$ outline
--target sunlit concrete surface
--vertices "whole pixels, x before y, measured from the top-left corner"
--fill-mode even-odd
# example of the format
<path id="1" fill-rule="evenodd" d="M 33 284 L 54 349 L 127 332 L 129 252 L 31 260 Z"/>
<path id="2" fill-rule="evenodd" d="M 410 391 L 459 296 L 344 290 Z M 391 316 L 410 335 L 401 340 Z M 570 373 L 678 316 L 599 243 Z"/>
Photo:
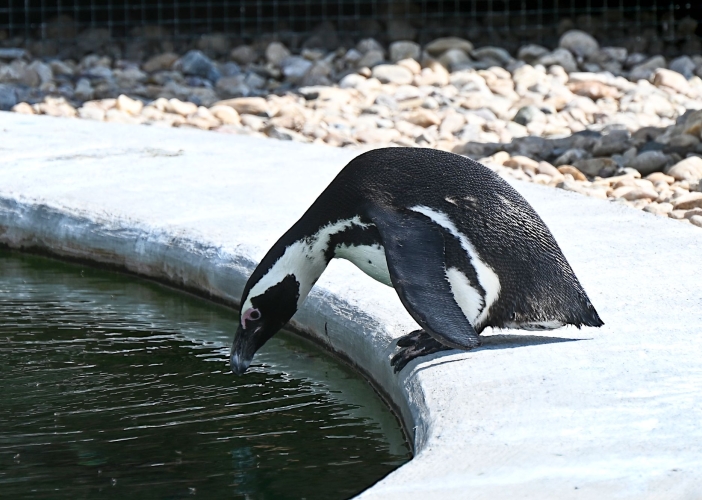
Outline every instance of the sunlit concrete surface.
<path id="1" fill-rule="evenodd" d="M 545 335 L 516 331 L 485 331 L 484 346 L 469 353 L 450 351 L 411 364 L 397 377 L 388 366 L 396 338 L 416 327 L 392 290 L 370 279 L 348 263 L 334 260 L 293 322 L 295 327 L 357 366 L 393 402 L 413 436 L 416 458 L 362 494 L 362 499 L 455 498 L 513 499 L 702 498 L 702 231 L 698 228 L 617 205 L 550 188 L 514 182 L 515 187 L 532 203 L 554 234 L 606 325 L 599 329 L 565 328 Z M 0 242 L 13 247 L 43 249 L 61 255 L 107 263 L 236 303 L 249 273 L 275 240 L 298 218 L 356 151 L 187 130 L 172 130 L 0 113 Z"/>

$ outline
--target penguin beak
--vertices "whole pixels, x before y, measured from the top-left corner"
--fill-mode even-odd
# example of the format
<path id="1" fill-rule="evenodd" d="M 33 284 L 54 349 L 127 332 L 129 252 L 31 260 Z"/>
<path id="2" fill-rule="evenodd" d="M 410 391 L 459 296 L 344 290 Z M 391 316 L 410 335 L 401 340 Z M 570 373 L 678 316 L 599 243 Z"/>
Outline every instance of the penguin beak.
<path id="1" fill-rule="evenodd" d="M 242 375 L 248 368 L 252 360 L 255 353 L 255 347 L 250 345 L 251 343 L 245 340 L 246 335 L 244 330 L 240 325 L 235 335 L 231 351 L 230 360 L 231 371 L 236 375 Z"/>

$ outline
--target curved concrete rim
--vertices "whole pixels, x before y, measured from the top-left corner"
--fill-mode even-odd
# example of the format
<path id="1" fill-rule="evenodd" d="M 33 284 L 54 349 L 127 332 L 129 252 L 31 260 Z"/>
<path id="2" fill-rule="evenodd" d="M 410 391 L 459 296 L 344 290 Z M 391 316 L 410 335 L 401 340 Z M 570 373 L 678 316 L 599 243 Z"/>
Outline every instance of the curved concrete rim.
<path id="1" fill-rule="evenodd" d="M 606 324 L 602 329 L 563 329 L 540 335 L 519 331 L 486 332 L 484 346 L 469 353 L 450 351 L 412 363 L 397 377 L 388 366 L 396 338 L 416 328 L 392 289 L 371 280 L 347 262 L 334 260 L 291 325 L 352 364 L 365 374 L 396 408 L 413 441 L 415 458 L 361 494 L 358 498 L 698 498 L 702 487 L 702 400 L 700 251 L 702 238 L 700 229 L 598 200 L 535 185 L 512 182 L 546 221 Z M 56 255 L 112 265 L 236 305 L 247 277 L 272 243 L 292 224 L 357 151 L 186 130 L 169 130 L 0 113 L 0 243 L 11 247 L 46 251 Z"/>

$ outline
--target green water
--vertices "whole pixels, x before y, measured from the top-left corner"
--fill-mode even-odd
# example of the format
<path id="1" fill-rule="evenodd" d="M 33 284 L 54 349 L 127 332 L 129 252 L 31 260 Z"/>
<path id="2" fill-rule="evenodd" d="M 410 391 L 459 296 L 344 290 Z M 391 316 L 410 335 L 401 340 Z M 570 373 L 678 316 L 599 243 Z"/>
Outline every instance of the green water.
<path id="1" fill-rule="evenodd" d="M 0 250 L 0 498 L 82 499 L 87 498 L 169 499 L 173 498 L 320 499 L 348 498 L 368 487 L 411 458 L 397 421 L 363 380 L 313 346 L 290 335 L 279 334 L 261 350 L 249 372 L 242 377 L 232 376 L 227 367 L 228 348 L 238 320 L 231 310 L 144 280 L 93 268 Z"/>

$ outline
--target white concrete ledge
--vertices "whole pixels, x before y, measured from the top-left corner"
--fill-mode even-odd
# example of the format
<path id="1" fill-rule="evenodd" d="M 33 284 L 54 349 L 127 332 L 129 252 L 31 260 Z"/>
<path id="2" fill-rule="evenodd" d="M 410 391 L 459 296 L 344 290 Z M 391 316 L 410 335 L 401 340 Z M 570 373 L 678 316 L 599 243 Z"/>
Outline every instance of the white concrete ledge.
<path id="1" fill-rule="evenodd" d="M 699 229 L 609 203 L 534 185 L 515 184 L 548 224 L 606 324 L 602 329 L 564 329 L 540 336 L 516 331 L 488 332 L 483 347 L 469 353 L 448 352 L 411 365 L 398 378 L 388 367 L 394 339 L 416 327 L 392 290 L 373 281 L 348 263 L 334 261 L 294 320 L 294 326 L 355 365 L 380 389 L 398 410 L 414 441 L 415 458 L 361 495 L 369 498 L 699 498 L 702 482 L 702 236 Z M 248 274 L 278 236 L 293 223 L 356 152 L 195 131 L 136 127 L 0 113 L 0 243 L 17 248 L 32 248 L 113 265 L 236 304 Z"/>

